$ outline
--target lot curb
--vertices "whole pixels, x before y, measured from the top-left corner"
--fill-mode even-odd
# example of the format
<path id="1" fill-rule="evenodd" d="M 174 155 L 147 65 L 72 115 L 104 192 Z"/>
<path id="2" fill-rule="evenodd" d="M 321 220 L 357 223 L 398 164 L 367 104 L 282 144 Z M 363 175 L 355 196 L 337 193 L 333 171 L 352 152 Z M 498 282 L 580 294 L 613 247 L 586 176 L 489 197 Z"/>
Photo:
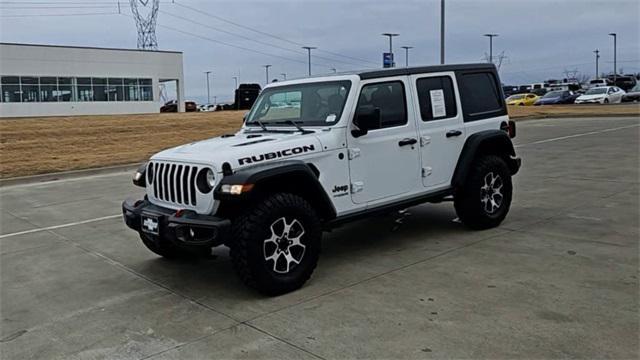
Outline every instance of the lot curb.
<path id="1" fill-rule="evenodd" d="M 16 185 L 20 185 L 51 182 L 58 180 L 63 180 L 83 177 L 96 175 L 124 173 L 131 172 L 137 169 L 140 165 L 140 163 L 133 163 L 121 165 L 104 167 L 60 172 L 28 176 L 0 179 L 0 188 Z"/>

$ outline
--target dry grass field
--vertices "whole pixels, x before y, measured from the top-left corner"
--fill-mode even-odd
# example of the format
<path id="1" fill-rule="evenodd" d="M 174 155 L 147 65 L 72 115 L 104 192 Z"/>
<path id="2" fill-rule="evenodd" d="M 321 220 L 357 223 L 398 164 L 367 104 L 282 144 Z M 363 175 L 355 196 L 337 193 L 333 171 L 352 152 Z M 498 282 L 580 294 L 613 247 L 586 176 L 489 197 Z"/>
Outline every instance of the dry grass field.
<path id="1" fill-rule="evenodd" d="M 140 162 L 159 150 L 186 143 L 236 131 L 241 125 L 243 112 L 225 112 L 106 116 L 88 116 L 21 119 L 0 119 L 0 178 L 5 178 L 80 169 L 92 168 Z M 640 116 L 640 105 L 611 106 L 558 106 L 536 107 L 514 107 L 509 109 L 511 117 L 515 119 L 578 116 Z"/>

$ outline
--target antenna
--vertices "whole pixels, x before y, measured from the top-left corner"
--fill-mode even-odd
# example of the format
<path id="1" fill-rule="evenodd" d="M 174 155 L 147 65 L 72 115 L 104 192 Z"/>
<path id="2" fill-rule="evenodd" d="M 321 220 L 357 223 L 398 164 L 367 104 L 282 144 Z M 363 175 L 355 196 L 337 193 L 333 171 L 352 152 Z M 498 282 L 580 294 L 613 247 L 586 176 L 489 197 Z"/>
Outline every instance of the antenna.
<path id="1" fill-rule="evenodd" d="M 156 35 L 156 26 L 159 4 L 159 0 L 130 0 L 131 9 L 136 21 L 136 23 L 138 34 L 138 41 L 137 45 L 138 49 L 149 50 L 157 50 L 158 47 Z M 140 10 L 144 10 L 144 14 L 141 14 Z"/>

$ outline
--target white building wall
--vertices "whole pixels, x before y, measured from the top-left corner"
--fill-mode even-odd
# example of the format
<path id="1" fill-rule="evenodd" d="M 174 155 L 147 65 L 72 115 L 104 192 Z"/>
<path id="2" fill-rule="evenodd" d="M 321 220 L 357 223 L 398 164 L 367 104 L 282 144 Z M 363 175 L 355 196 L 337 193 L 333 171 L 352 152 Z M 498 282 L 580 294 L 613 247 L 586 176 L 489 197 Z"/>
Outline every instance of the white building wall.
<path id="1" fill-rule="evenodd" d="M 183 57 L 181 52 L 151 51 L 34 45 L 0 43 L 0 76 L 35 76 L 115 78 L 151 78 L 153 85 L 153 101 L 81 102 L 58 102 L 0 103 L 0 117 L 54 116 L 81 115 L 123 114 L 157 113 L 161 105 L 159 90 L 160 80 L 177 80 L 176 88 L 181 111 L 184 111 L 184 90 Z"/>

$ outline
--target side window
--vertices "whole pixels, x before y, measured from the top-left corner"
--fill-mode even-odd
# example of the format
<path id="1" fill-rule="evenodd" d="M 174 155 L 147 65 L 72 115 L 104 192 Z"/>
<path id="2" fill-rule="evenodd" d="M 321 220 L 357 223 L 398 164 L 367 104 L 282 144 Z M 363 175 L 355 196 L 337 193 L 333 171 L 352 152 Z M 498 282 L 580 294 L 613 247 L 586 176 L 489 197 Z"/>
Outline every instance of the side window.
<path id="1" fill-rule="evenodd" d="M 380 109 L 381 119 L 381 124 L 379 128 L 386 128 L 404 125 L 408 122 L 406 107 L 405 92 L 403 83 L 399 81 L 379 83 L 365 85 L 362 89 L 358 102 L 357 112 L 378 108 Z"/>
<path id="2" fill-rule="evenodd" d="M 443 76 L 439 77 L 431 77 L 418 79 L 416 84 L 422 121 L 429 121 L 455 117 L 457 114 L 457 110 L 452 79 L 448 76 Z"/>
<path id="3" fill-rule="evenodd" d="M 497 115 L 506 114 L 506 110 L 503 106 L 499 93 L 494 75 L 489 72 L 477 72 L 475 73 L 469 73 L 458 76 L 458 82 L 461 94 L 462 105 L 465 116 L 465 121 L 470 121 L 482 119 Z"/>

